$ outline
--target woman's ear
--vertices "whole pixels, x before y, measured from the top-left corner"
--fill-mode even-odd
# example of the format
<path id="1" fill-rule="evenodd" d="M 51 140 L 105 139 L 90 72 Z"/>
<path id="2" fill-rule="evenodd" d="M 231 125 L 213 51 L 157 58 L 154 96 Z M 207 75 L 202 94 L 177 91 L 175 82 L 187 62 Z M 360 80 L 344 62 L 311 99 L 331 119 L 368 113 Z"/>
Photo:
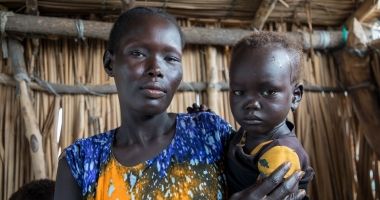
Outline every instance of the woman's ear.
<path id="1" fill-rule="evenodd" d="M 294 112 L 297 108 L 298 107 L 303 95 L 303 85 L 299 83 L 300 84 L 296 84 L 293 90 L 293 95 L 291 107 L 291 110 Z"/>
<path id="2" fill-rule="evenodd" d="M 103 62 L 104 68 L 107 74 L 111 77 L 115 76 L 114 75 L 113 65 L 114 61 L 114 55 L 109 51 L 111 50 L 106 50 L 104 53 L 103 58 Z"/>

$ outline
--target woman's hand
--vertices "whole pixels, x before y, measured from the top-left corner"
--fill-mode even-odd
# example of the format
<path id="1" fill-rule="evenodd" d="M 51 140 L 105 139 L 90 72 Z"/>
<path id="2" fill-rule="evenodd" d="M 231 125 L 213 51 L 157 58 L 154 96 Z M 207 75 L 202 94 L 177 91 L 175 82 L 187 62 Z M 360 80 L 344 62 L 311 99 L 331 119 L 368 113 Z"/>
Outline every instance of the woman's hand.
<path id="1" fill-rule="evenodd" d="M 303 172 L 296 172 L 285 180 L 282 179 L 290 168 L 290 162 L 282 165 L 273 172 L 270 176 L 266 178 L 260 183 L 254 186 L 248 188 L 240 192 L 238 192 L 231 196 L 230 200 L 243 200 L 247 199 L 254 200 L 280 199 L 293 200 L 300 200 L 304 198 L 306 194 L 305 190 L 298 190 L 298 181 L 302 178 Z"/>
<path id="2" fill-rule="evenodd" d="M 300 171 L 296 172 L 289 177 L 285 181 L 284 177 L 290 168 L 291 163 L 284 163 L 279 167 L 269 176 L 259 180 L 256 184 L 232 195 L 230 199 L 232 200 L 257 199 L 276 199 L 298 200 L 303 199 L 306 195 L 305 190 L 298 190 L 298 184 L 305 172 Z M 240 143 L 242 136 L 242 132 L 238 132 L 232 139 L 229 144 L 228 157 L 231 159 L 235 159 L 239 162 L 234 162 L 239 165 L 235 167 L 239 169 L 246 169 L 246 171 L 250 171 L 254 169 L 250 167 L 255 165 L 254 157 L 249 155 L 244 152 L 243 147 Z"/>

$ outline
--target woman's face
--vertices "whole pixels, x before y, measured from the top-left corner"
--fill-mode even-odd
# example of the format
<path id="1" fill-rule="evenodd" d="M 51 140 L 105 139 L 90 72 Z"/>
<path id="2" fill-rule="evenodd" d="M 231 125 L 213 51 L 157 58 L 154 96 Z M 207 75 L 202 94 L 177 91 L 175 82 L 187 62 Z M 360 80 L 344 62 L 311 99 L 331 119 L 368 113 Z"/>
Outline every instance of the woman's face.
<path id="1" fill-rule="evenodd" d="M 129 25 L 126 29 L 124 35 L 121 39 L 117 49 L 115 51 L 112 64 L 112 76 L 114 77 L 118 93 L 121 108 L 127 111 L 136 111 L 142 114 L 149 115 L 154 115 L 166 111 L 182 78 L 182 47 L 180 35 L 175 25 L 160 16 L 143 16 Z"/>

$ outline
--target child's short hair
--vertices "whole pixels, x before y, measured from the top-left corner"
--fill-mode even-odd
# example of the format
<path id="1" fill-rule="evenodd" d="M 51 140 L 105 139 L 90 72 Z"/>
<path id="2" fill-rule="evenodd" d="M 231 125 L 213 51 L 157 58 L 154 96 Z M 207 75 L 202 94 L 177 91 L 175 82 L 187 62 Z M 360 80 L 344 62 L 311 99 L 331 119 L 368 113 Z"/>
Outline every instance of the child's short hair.
<path id="1" fill-rule="evenodd" d="M 12 195 L 9 200 L 53 200 L 54 197 L 55 183 L 54 181 L 47 179 L 42 179 L 40 180 L 35 180 L 28 183 L 24 185 L 20 188 L 14 193 Z"/>
<path id="2" fill-rule="evenodd" d="M 175 18 L 162 9 L 145 7 L 135 7 L 123 13 L 118 17 L 111 30 L 109 38 L 107 50 L 113 53 L 118 46 L 120 40 L 125 32 L 126 28 L 129 28 L 128 24 L 134 21 L 138 21 L 138 18 L 142 16 L 147 16 L 151 15 L 161 17 L 167 20 L 173 24 L 177 29 L 180 35 L 182 48 L 183 46 L 184 48 L 185 42 L 184 35 Z"/>
<path id="3" fill-rule="evenodd" d="M 297 83 L 300 79 L 302 56 L 303 56 L 302 47 L 300 44 L 280 33 L 264 31 L 259 32 L 255 32 L 249 36 L 245 37 L 235 44 L 232 55 L 232 60 L 238 53 L 238 52 L 246 48 L 250 48 L 251 49 L 267 47 L 274 46 L 278 45 L 280 47 L 286 49 L 290 58 L 291 66 L 291 83 Z"/>

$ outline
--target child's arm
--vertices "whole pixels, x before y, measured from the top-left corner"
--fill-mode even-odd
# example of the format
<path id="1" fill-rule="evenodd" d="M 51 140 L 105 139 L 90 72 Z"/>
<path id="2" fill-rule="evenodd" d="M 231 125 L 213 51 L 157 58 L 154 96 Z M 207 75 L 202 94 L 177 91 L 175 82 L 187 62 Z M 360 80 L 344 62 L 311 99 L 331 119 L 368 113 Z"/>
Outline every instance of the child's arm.
<path id="1" fill-rule="evenodd" d="M 228 185 L 229 193 L 230 195 L 234 193 L 238 192 L 256 183 L 257 173 L 253 168 L 254 166 L 254 162 L 252 156 L 245 154 L 243 150 L 241 145 L 239 144 L 241 139 L 242 135 L 241 131 L 236 132 L 238 133 L 233 134 L 231 140 L 229 141 L 227 155 L 225 160 L 226 166 L 226 173 Z"/>

